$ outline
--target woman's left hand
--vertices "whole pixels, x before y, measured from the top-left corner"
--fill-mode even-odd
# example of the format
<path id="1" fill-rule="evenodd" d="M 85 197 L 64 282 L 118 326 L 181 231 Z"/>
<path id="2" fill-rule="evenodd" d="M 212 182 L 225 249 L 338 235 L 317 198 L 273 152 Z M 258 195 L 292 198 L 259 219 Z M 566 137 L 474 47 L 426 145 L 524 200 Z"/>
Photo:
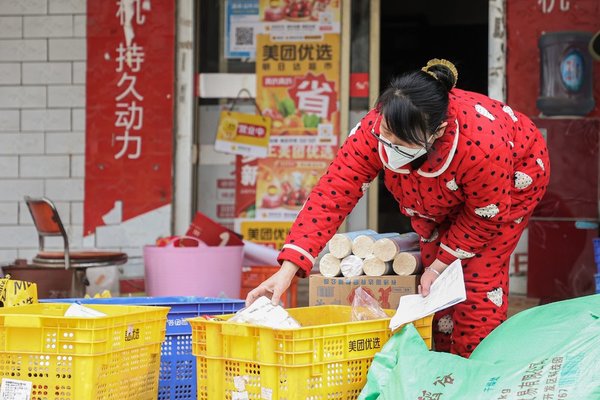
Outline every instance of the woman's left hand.
<path id="1" fill-rule="evenodd" d="M 421 283 L 418 288 L 419 293 L 425 298 L 430 292 L 430 288 L 433 283 L 445 269 L 448 265 L 436 259 L 429 267 L 425 268 L 425 270 L 421 277 Z"/>

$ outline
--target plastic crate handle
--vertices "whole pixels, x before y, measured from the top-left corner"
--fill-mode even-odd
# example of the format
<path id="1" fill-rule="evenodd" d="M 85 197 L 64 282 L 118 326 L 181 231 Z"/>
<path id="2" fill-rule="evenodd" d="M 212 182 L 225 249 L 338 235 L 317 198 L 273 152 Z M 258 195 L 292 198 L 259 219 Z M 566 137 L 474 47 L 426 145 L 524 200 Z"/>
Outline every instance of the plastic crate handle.
<path id="1" fill-rule="evenodd" d="M 221 333 L 226 335 L 233 336 L 238 336 L 247 337 L 253 335 L 253 327 L 242 324 L 232 323 L 221 323 Z"/>
<path id="2" fill-rule="evenodd" d="M 42 318 L 34 315 L 6 315 L 3 317 L 4 321 L 3 325 L 6 327 L 17 327 L 38 328 L 42 328 Z"/>

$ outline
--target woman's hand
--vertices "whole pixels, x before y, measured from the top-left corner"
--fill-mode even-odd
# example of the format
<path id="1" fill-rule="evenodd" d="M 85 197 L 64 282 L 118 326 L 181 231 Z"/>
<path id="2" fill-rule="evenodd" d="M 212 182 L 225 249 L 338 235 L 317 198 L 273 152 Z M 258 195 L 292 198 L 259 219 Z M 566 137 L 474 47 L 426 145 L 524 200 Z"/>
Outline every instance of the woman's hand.
<path id="1" fill-rule="evenodd" d="M 290 286 L 291 282 L 299 268 L 297 265 L 289 261 L 284 261 L 278 271 L 259 285 L 259 286 L 249 292 L 246 298 L 246 306 L 250 305 L 258 298 L 264 295 L 271 295 L 271 300 L 273 305 L 278 305 L 283 294 Z"/>
<path id="2" fill-rule="evenodd" d="M 429 267 L 425 268 L 425 270 L 421 277 L 421 283 L 418 288 L 419 293 L 425 298 L 430 292 L 430 288 L 433 283 L 446 268 L 448 265 L 436 259 Z"/>

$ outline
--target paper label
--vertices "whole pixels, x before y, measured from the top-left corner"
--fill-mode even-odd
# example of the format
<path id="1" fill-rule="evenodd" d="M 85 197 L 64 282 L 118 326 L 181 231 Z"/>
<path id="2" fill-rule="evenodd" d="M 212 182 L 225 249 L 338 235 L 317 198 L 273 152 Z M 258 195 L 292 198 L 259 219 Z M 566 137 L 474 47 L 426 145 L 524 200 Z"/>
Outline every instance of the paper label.
<path id="1" fill-rule="evenodd" d="M 261 388 L 261 399 L 266 400 L 272 400 L 273 390 L 268 388 L 263 388 L 265 387 Z"/>
<path id="2" fill-rule="evenodd" d="M 249 400 L 248 392 L 244 391 L 245 392 L 232 392 L 232 400 Z"/>
<path id="3" fill-rule="evenodd" d="M 31 400 L 32 382 L 28 381 L 16 380 L 4 378 L 2 380 L 0 391 L 0 400 Z"/>

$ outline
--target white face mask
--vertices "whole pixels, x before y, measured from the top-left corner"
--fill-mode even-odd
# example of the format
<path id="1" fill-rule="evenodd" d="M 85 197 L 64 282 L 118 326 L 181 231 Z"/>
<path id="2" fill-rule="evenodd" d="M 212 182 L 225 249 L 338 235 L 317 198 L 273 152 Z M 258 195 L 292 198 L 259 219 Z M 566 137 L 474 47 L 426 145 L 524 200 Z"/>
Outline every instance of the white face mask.
<path id="1" fill-rule="evenodd" d="M 383 137 L 380 137 L 379 150 L 379 154 L 382 162 L 393 169 L 399 169 L 427 153 L 427 150 L 423 147 L 415 149 L 399 145 L 395 145 Z M 383 158 L 381 152 L 382 146 L 387 156 L 387 163 Z M 388 145 L 382 145 L 381 140 L 390 144 Z M 400 150 L 404 155 L 394 149 Z"/>

